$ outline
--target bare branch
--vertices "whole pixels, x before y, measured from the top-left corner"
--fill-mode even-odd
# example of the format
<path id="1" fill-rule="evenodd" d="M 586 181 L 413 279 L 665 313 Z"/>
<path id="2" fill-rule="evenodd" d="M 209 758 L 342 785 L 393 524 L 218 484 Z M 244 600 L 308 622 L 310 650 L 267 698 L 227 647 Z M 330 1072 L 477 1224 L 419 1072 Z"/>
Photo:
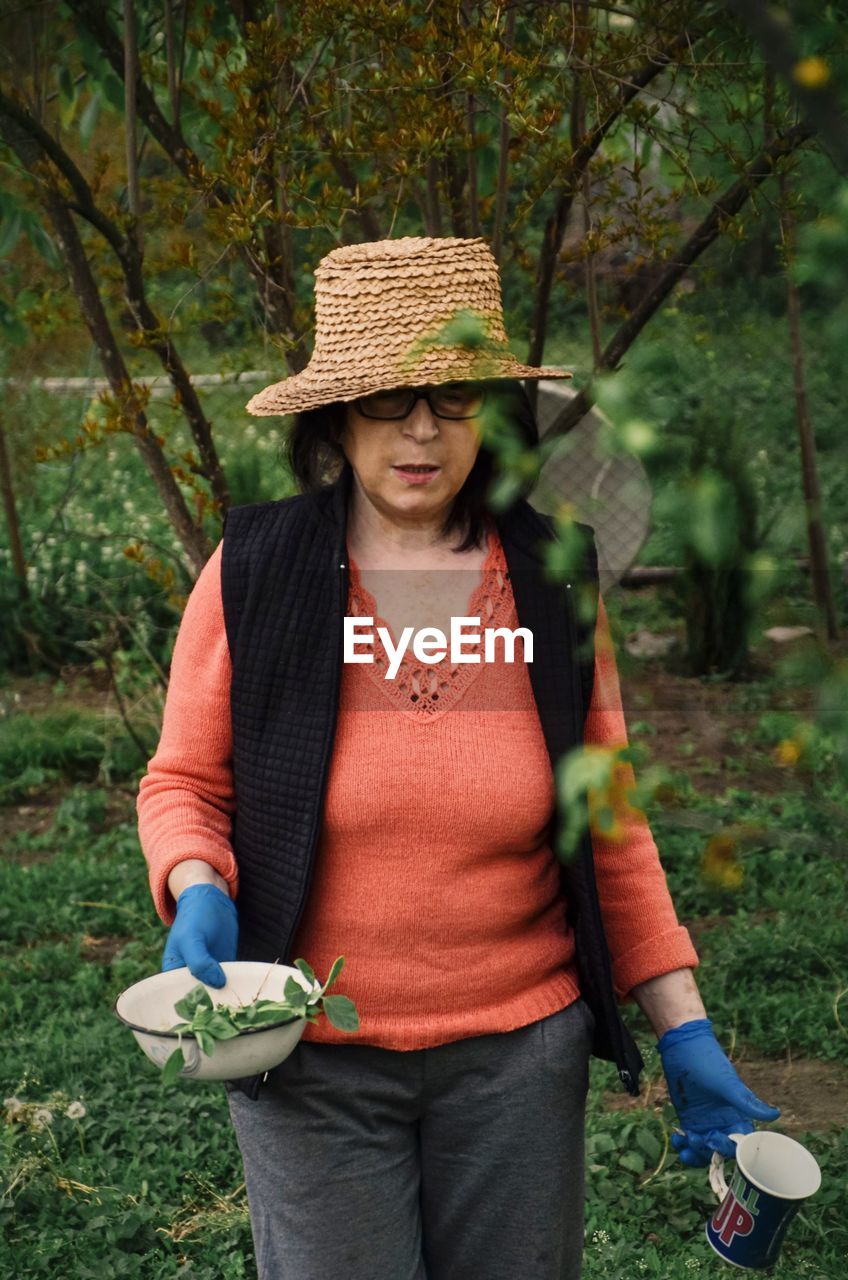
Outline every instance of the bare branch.
<path id="1" fill-rule="evenodd" d="M 180 110 L 180 94 L 177 63 L 177 54 L 174 25 L 173 0 L 164 0 L 164 11 L 168 90 L 171 113 L 171 122 L 174 127 L 179 127 Z M 184 4 L 183 9 L 185 14 L 188 5 Z"/>
<path id="2" fill-rule="evenodd" d="M 203 166 L 182 135 L 178 123 L 170 124 L 161 113 L 152 91 L 137 71 L 135 88 L 137 112 L 154 138 L 170 157 L 183 176 L 190 180 L 203 170 Z M 125 75 L 124 53 L 122 44 L 109 22 L 107 9 L 95 0 L 68 0 L 69 7 L 94 37 L 107 60 L 123 83 Z M 229 194 L 221 183 L 220 191 L 214 191 L 217 198 L 228 204 Z"/>
<path id="3" fill-rule="evenodd" d="M 508 67 L 504 72 L 504 83 L 500 115 L 499 136 L 499 154 L 492 242 L 493 253 L 500 266 L 503 250 L 503 237 L 509 169 L 509 147 L 510 129 L 508 119 L 508 104 L 510 92 L 510 73 Z M 507 54 L 512 46 L 515 29 L 515 10 L 511 9 L 508 14 L 504 40 L 504 47 Z"/>
<path id="4" fill-rule="evenodd" d="M 604 139 L 620 118 L 624 110 L 639 92 L 691 45 L 691 35 L 685 31 L 679 34 L 665 47 L 652 52 L 642 67 L 633 72 L 622 89 L 616 105 L 584 138 L 569 159 L 553 212 L 547 220 L 537 270 L 535 299 L 528 358 L 528 363 L 537 366 L 542 363 L 550 298 L 557 260 L 573 202 L 579 192 L 581 176 Z"/>
<path id="5" fill-rule="evenodd" d="M 747 166 L 742 176 L 717 199 L 701 223 L 617 331 L 605 349 L 599 367 L 603 371 L 614 371 L 641 331 L 691 265 L 720 235 L 726 222 L 736 216 L 758 186 L 772 174 L 781 158 L 791 154 L 813 135 L 812 125 L 804 120 L 777 138 Z M 591 380 L 570 402 L 550 426 L 545 438 L 565 434 L 580 421 L 593 403 Z"/>
<path id="6" fill-rule="evenodd" d="M 0 90 L 0 126 L 32 175 L 40 184 L 42 199 L 55 224 L 57 202 L 82 216 L 102 234 L 117 256 L 123 272 L 129 309 L 148 345 L 155 351 L 173 384 L 201 457 L 201 472 L 207 480 L 220 507 L 225 510 L 229 504 L 229 494 L 212 436 L 211 426 L 203 410 L 197 393 L 171 339 L 147 301 L 142 266 L 142 249 L 134 237 L 126 234 L 96 206 L 91 188 L 68 154 L 32 115 Z M 42 156 L 46 156 L 67 180 L 76 199 L 76 203 L 69 203 L 54 186 L 49 172 L 38 172 Z M 81 303 L 88 287 L 84 266 L 79 263 L 77 295 Z M 100 323 L 94 302 L 90 301 L 91 326 Z M 9 137 L 9 128 L 17 132 Z"/>
<path id="7" fill-rule="evenodd" d="M 123 249 L 124 237 L 119 228 L 96 207 L 87 181 L 70 156 L 28 109 L 0 89 L 0 115 L 5 116 L 31 140 L 34 150 L 28 152 L 34 166 L 39 150 L 52 162 L 67 181 L 77 201 L 77 211 L 96 227 L 117 253 Z M 31 166 L 27 166 L 31 175 L 38 181 L 43 181 Z M 21 155 L 20 144 L 13 148 Z"/>
<path id="8" fill-rule="evenodd" d="M 131 216 L 135 221 L 135 231 L 140 249 L 142 242 L 142 229 L 140 223 L 139 164 L 137 140 L 136 85 L 139 75 L 135 20 L 134 0 L 123 0 L 124 79 L 125 117 L 125 130 L 128 206 Z"/>
<path id="9" fill-rule="evenodd" d="M 139 117 L 185 179 L 194 186 L 202 189 L 205 199 L 227 206 L 234 203 L 234 194 L 220 178 L 209 176 L 199 158 L 183 137 L 178 118 L 172 125 L 162 115 L 152 91 L 139 74 L 136 79 L 136 103 Z M 254 280 L 258 296 L 263 305 L 269 332 L 287 335 L 289 342 L 285 355 L 292 373 L 300 370 L 306 362 L 307 354 L 301 338 L 297 337 L 294 317 L 295 299 L 287 287 L 285 273 L 277 259 L 263 263 L 241 242 L 237 248 Z M 124 75 L 124 61 L 122 45 L 110 24 L 106 10 L 94 0 L 68 0 L 70 8 L 95 39 L 108 62 L 121 79 Z"/>

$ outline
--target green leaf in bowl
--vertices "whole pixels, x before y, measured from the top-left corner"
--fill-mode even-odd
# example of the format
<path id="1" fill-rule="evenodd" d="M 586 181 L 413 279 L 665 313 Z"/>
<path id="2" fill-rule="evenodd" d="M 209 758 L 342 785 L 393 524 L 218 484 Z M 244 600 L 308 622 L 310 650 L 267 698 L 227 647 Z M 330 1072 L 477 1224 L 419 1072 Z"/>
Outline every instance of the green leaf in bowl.
<path id="1" fill-rule="evenodd" d="M 346 996 L 339 995 L 335 996 L 324 996 L 323 1001 L 323 1009 L 331 1024 L 339 1030 L 350 1032 L 358 1031 L 360 1024 L 358 1014 L 352 1001 Z"/>

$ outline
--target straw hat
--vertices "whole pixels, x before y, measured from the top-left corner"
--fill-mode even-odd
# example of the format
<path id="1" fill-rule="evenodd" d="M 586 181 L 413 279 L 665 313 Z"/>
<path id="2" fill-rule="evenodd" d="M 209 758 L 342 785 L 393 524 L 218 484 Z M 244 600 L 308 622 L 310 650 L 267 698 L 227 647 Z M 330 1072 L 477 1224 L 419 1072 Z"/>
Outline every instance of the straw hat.
<path id="1" fill-rule="evenodd" d="M 327 253 L 316 269 L 316 339 L 310 362 L 301 372 L 269 386 L 252 397 L 245 408 L 254 416 L 284 415 L 404 385 L 423 385 L 456 380 L 570 378 L 568 370 L 523 366 L 509 350 L 503 320 L 499 274 L 496 260 L 483 239 L 405 237 L 344 246 Z"/>

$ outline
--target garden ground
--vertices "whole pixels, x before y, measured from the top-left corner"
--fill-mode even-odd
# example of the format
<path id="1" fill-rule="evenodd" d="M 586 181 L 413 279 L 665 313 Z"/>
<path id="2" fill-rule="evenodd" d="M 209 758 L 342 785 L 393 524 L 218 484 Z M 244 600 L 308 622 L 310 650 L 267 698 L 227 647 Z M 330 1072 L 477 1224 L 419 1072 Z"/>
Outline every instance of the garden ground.
<path id="1" fill-rule="evenodd" d="M 71 776 L 38 780 L 0 809 L 0 1007 L 7 1052 L 1 1071 L 6 1104 L 0 1177 L 0 1272 L 59 1280 L 135 1276 L 148 1280 L 248 1280 L 255 1275 L 241 1172 L 222 1091 L 181 1082 L 167 1094 L 109 1010 L 119 989 L 158 966 L 164 932 L 152 912 L 134 827 L 135 782 Z M 840 1280 L 847 1270 L 848 1236 L 840 1206 L 848 1163 L 848 1081 L 841 1002 L 847 993 L 845 856 L 832 818 L 842 790 L 829 762 L 786 753 L 794 721 L 810 713 L 811 694 L 780 676 L 766 641 L 757 646 L 758 676 L 745 683 L 690 680 L 657 661 L 628 658 L 624 644 L 633 618 L 626 598 L 611 605 L 631 737 L 644 751 L 647 765 L 665 768 L 664 803 L 650 815 L 681 919 L 689 926 L 703 962 L 698 977 L 717 1031 L 747 1083 L 784 1112 L 775 1127 L 804 1140 L 823 1165 L 824 1187 L 793 1224 L 776 1277 Z M 704 1172 L 684 1170 L 667 1150 L 674 1119 L 649 1033 L 637 1011 L 627 1010 L 647 1063 L 642 1097 L 634 1101 L 615 1088 L 611 1067 L 594 1064 L 588 1127 L 586 1280 L 677 1279 L 728 1275 L 702 1238 L 711 1199 Z M 0 689 L 5 728 L 70 709 L 115 720 L 116 705 L 101 674 L 70 668 L 61 680 L 10 678 Z"/>

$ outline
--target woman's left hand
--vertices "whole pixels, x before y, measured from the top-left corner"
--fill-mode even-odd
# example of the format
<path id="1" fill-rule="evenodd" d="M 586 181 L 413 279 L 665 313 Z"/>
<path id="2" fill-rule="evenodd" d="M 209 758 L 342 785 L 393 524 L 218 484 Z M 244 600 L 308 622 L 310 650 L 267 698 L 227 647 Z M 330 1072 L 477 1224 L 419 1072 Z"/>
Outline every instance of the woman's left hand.
<path id="1" fill-rule="evenodd" d="M 715 1038 L 710 1020 L 705 1018 L 688 1021 L 666 1032 L 657 1044 L 670 1093 L 684 1134 L 673 1133 L 671 1141 L 682 1162 L 692 1168 L 708 1165 L 715 1150 L 727 1157 L 733 1157 L 735 1145 L 728 1136 L 732 1133 L 748 1134 L 754 1130 L 753 1121 L 769 1122 L 779 1118 L 780 1110 L 760 1100 L 742 1081 Z"/>

